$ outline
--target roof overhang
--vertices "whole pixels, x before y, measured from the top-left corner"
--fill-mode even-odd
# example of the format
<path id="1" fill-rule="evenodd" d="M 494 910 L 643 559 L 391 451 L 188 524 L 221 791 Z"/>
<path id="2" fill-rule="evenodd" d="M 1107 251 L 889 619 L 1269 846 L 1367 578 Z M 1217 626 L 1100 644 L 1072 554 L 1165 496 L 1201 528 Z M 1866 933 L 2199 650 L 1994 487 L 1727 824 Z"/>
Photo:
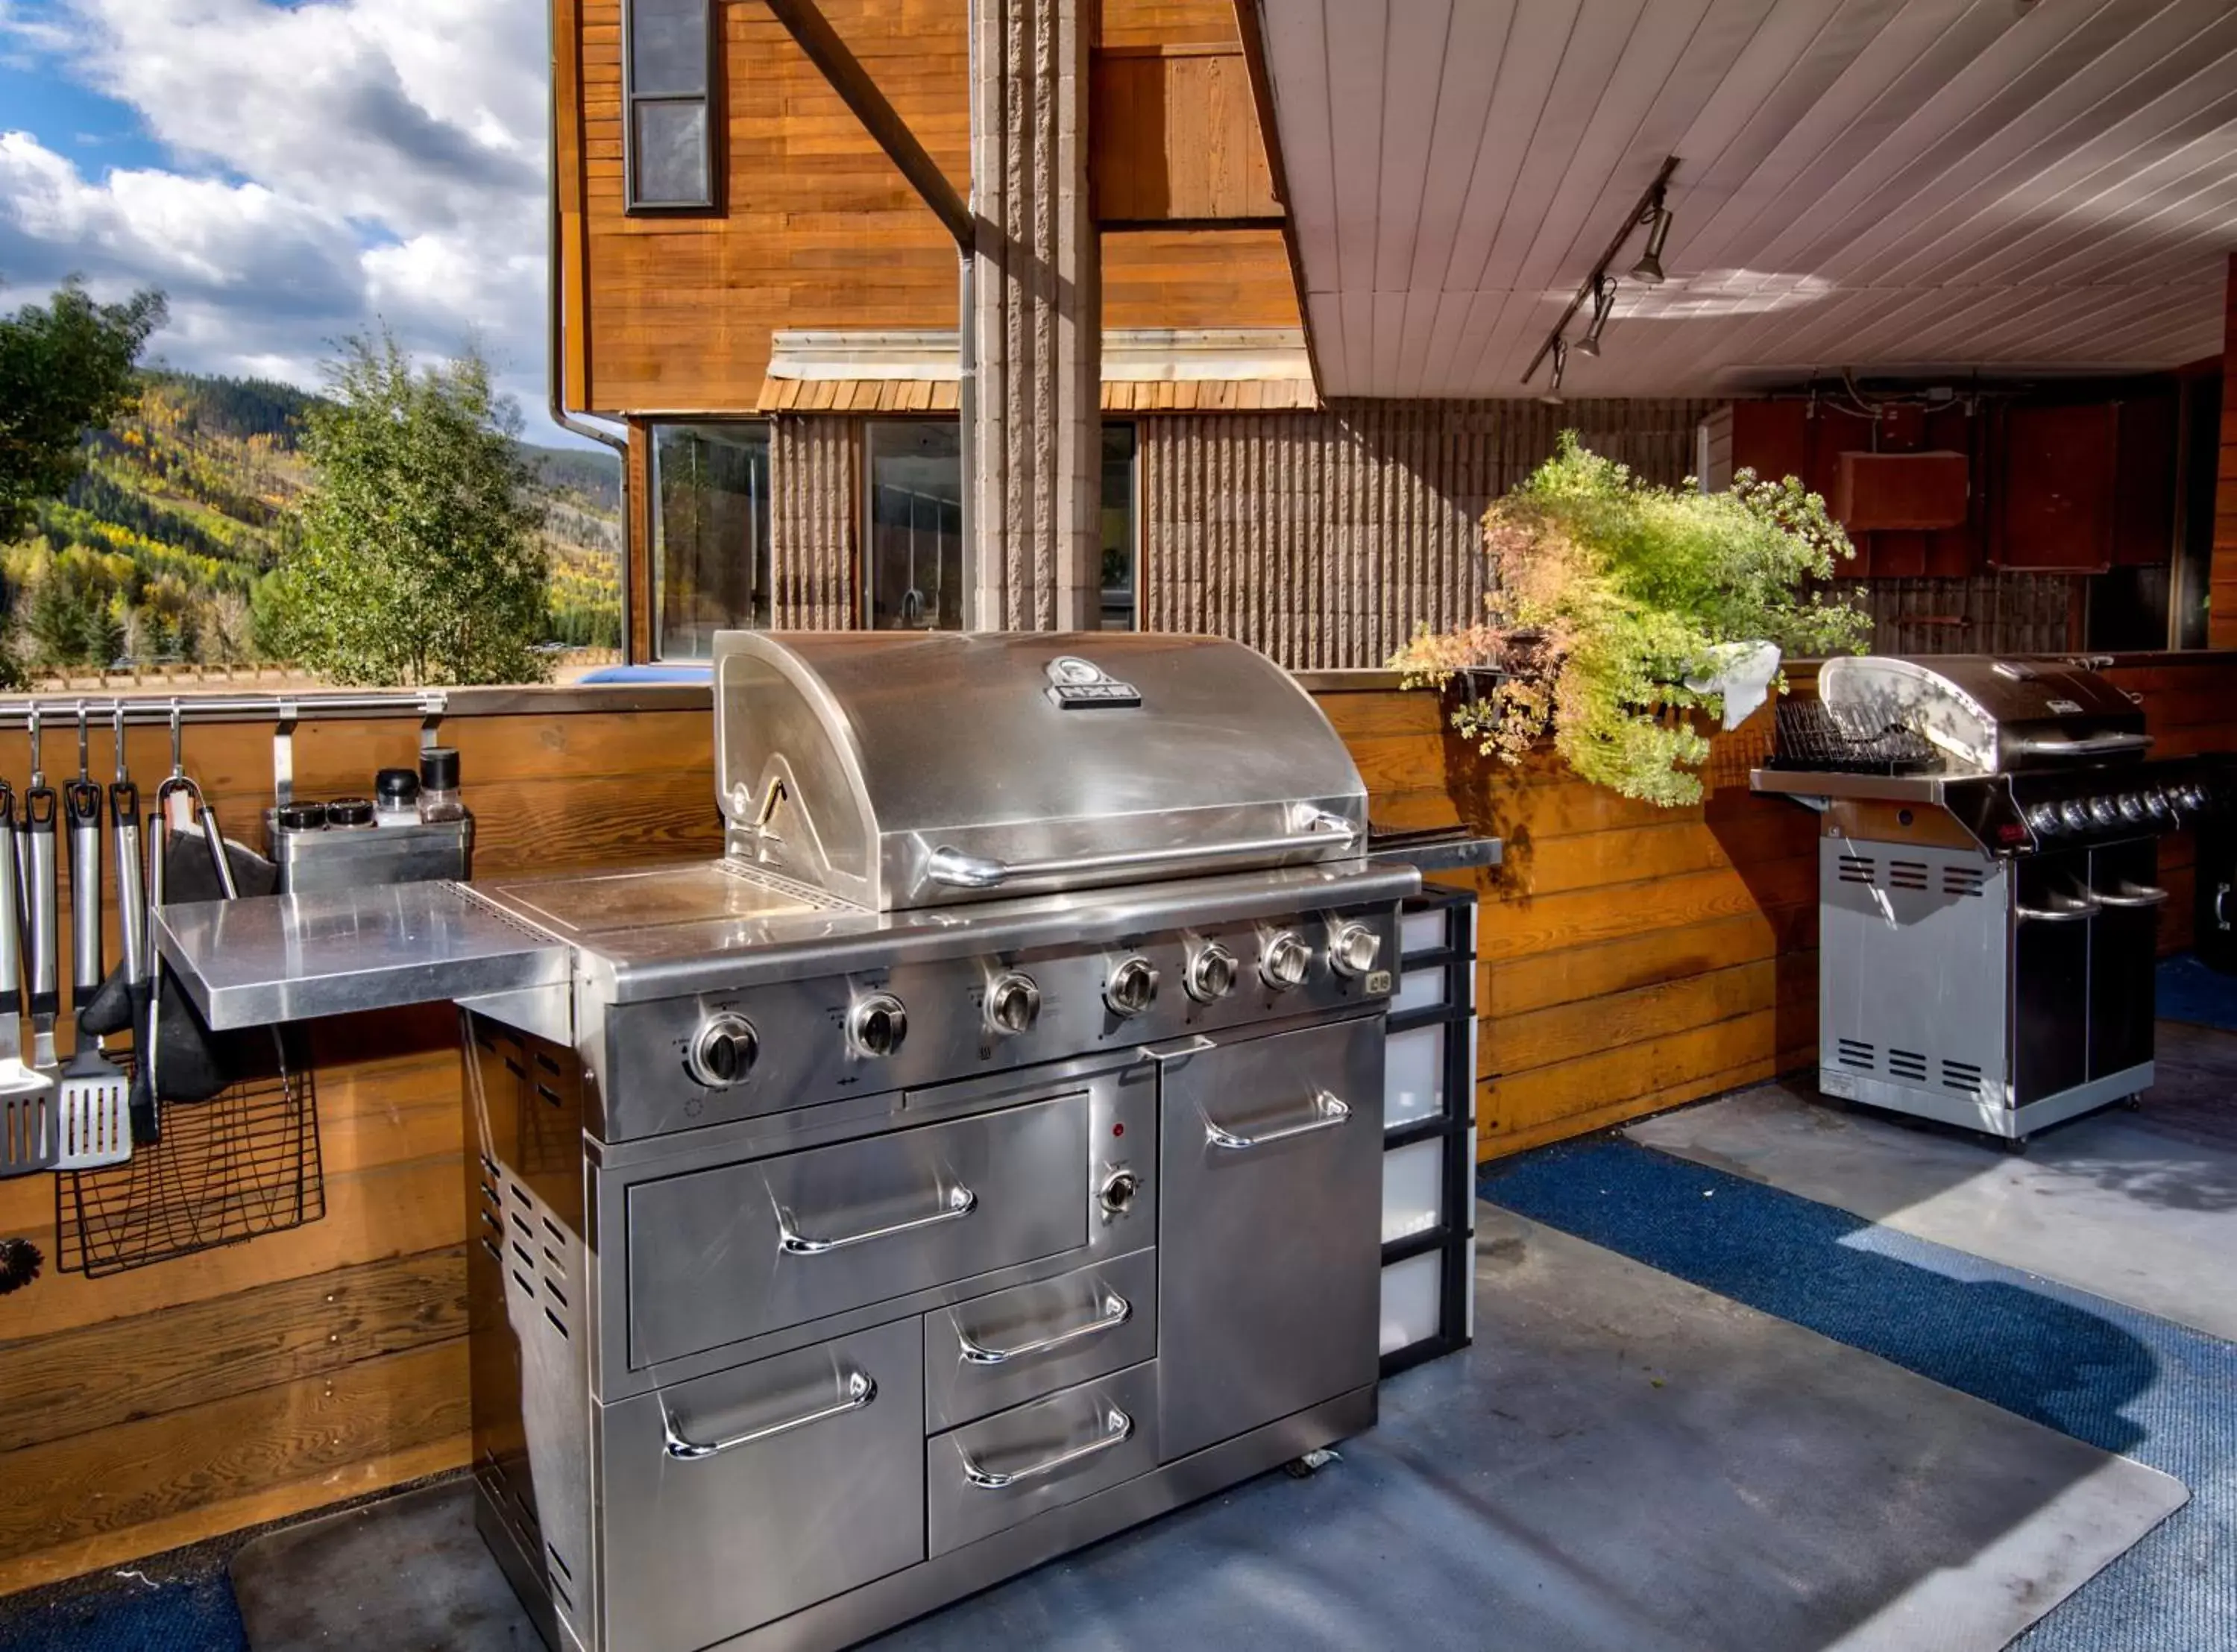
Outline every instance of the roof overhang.
<path id="1" fill-rule="evenodd" d="M 1667 157 L 1679 158 L 1666 198 L 1674 217 L 1660 286 L 1628 280 L 1637 237 L 1608 265 L 1619 285 L 1600 357 L 1571 356 L 1564 388 L 1588 395 L 1656 395 L 1750 389 L 1844 368 L 1875 373 L 2140 372 L 2172 367 L 2220 350 L 2227 258 L 2237 247 L 2237 11 L 2224 0 L 2174 0 L 2154 5 L 2016 4 L 2014 0 L 1243 0 L 1257 9 L 1314 350 L 1330 396 L 1525 395 L 1524 373 Z"/>

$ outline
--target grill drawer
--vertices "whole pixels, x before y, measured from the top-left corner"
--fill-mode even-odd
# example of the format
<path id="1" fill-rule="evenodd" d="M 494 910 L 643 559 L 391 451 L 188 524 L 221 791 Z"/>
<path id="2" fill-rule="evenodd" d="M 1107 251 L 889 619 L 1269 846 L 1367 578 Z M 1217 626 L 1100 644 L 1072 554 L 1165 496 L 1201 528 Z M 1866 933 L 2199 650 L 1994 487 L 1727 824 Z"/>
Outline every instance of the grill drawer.
<path id="1" fill-rule="evenodd" d="M 639 1367 L 1079 1247 L 1086 1241 L 1088 1097 L 1084 1090 L 991 1114 L 641 1184 L 628 1193 L 628 1314 L 631 1364 Z"/>
<path id="2" fill-rule="evenodd" d="M 926 1503 L 929 1552 L 934 1556 L 957 1549 L 1044 1511 L 1086 1497 L 1157 1468 L 1158 1455 L 1155 1360 L 1040 1399 L 934 1438 L 926 1443 Z"/>
<path id="3" fill-rule="evenodd" d="M 925 1317 L 926 1428 L 932 1434 L 1064 1387 L 1150 1359 L 1156 1353 L 1156 1252 L 1149 1248 L 1053 1279 L 1013 1287 Z"/>
<path id="4" fill-rule="evenodd" d="M 920 1320 L 914 1318 L 640 1396 L 603 1409 L 600 1432 L 604 1468 L 604 1645 L 636 1652 L 690 1652 L 920 1561 L 924 1554 Z"/>

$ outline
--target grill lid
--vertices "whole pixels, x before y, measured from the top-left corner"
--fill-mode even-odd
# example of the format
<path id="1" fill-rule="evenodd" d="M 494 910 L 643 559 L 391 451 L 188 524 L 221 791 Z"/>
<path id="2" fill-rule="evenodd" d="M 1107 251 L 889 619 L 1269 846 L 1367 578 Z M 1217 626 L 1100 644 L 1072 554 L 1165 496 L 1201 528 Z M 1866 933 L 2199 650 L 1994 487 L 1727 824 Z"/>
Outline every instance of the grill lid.
<path id="1" fill-rule="evenodd" d="M 715 652 L 716 776 L 731 852 L 863 907 L 893 910 L 1360 855 L 1366 841 L 1366 789 L 1344 746 L 1311 698 L 1271 661 L 1239 643 L 1211 637 L 1137 634 L 730 633 L 717 635 Z"/>
<path id="2" fill-rule="evenodd" d="M 2102 676 L 2077 664 L 1953 655 L 1922 659 L 1870 655 L 1831 659 L 1819 668 L 1817 693 L 1831 714 L 1851 729 L 1914 728 L 1950 757 L 1952 769 L 1986 773 L 2139 756 L 2150 746 L 2142 708 Z"/>

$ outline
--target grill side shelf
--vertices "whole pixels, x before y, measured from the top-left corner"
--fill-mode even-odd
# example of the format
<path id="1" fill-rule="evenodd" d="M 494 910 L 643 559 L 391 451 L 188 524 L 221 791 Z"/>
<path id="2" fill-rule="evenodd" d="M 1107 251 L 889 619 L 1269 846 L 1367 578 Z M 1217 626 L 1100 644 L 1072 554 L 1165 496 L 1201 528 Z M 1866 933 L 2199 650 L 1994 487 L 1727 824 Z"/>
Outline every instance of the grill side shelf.
<path id="1" fill-rule="evenodd" d="M 477 997 L 564 984 L 571 978 L 571 948 L 491 907 L 456 883 L 425 882 L 379 887 L 168 905 L 157 912 L 157 937 L 164 957 L 214 1031 L 364 1010 Z"/>

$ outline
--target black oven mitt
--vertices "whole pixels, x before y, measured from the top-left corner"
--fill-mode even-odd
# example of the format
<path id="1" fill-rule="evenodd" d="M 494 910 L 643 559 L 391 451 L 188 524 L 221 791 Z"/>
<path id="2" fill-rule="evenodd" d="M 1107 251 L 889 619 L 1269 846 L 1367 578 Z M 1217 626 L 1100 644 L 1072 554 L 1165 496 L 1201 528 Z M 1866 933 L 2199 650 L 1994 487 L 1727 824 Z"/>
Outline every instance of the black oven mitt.
<path id="1" fill-rule="evenodd" d="M 274 1076 L 278 1070 L 270 1034 L 261 1028 L 220 1034 L 211 1032 L 169 969 L 163 971 L 156 1031 L 161 1101 L 173 1104 L 209 1101 L 233 1082 Z M 224 898 L 206 842 L 196 833 L 171 836 L 165 866 L 167 903 L 185 903 Z M 87 1031 L 104 1037 L 139 1029 L 121 965 L 109 975 L 86 1009 L 82 1023 Z M 272 862 L 228 839 L 226 849 L 237 888 L 242 897 L 268 895 L 276 889 L 277 870 Z"/>

